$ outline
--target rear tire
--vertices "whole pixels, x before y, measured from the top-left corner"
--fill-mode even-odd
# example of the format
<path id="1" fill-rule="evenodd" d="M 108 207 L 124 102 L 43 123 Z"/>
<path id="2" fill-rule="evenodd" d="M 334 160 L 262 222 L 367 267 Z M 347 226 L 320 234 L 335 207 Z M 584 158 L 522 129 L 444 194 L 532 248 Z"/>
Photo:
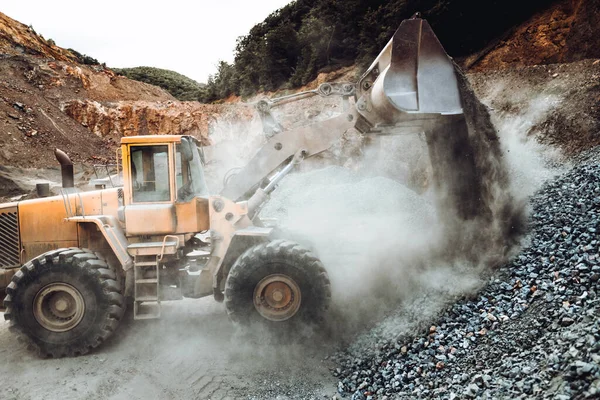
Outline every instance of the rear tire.
<path id="1" fill-rule="evenodd" d="M 115 331 L 124 313 L 124 301 L 115 272 L 102 257 L 87 250 L 71 248 L 57 250 L 41 255 L 27 263 L 16 273 L 6 290 L 7 294 L 4 300 L 6 308 L 5 319 L 10 320 L 15 328 L 29 338 L 31 343 L 43 357 L 58 357 L 82 355 L 99 346 Z"/>
<path id="2" fill-rule="evenodd" d="M 244 325 L 258 323 L 278 332 L 280 328 L 289 333 L 294 333 L 292 327 L 296 328 L 300 325 L 319 325 L 328 309 L 331 297 L 330 282 L 327 273 L 322 264 L 309 250 L 291 241 L 279 240 L 260 244 L 250 248 L 241 255 L 230 270 L 225 287 L 225 305 L 231 321 Z"/>

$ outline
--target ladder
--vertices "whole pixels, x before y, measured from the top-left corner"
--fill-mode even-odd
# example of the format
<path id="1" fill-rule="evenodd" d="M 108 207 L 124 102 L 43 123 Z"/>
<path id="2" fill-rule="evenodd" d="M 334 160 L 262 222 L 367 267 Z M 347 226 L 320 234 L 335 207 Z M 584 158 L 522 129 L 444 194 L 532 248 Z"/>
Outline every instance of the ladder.
<path id="1" fill-rule="evenodd" d="M 161 262 L 165 254 L 175 254 L 179 246 L 179 237 L 172 235 L 165 235 L 162 241 L 158 242 L 143 242 L 128 244 L 127 249 L 128 253 L 133 256 L 134 280 L 134 319 L 152 319 L 159 318 L 161 314 L 161 295 L 159 277 Z"/>
<path id="2" fill-rule="evenodd" d="M 143 255 L 134 257 L 134 320 L 147 319 L 155 319 L 160 317 L 161 309 L 159 279 L 159 255 Z"/>

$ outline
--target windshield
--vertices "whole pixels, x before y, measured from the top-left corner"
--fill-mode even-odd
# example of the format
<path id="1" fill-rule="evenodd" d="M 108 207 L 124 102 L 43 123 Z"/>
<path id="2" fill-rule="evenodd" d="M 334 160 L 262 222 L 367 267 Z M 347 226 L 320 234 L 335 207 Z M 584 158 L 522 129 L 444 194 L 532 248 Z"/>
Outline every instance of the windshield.
<path id="1" fill-rule="evenodd" d="M 171 198 L 169 180 L 168 153 L 168 145 L 146 146 L 131 146 L 132 194 L 133 192 L 133 202 L 151 202 L 170 201 Z"/>
<path id="2" fill-rule="evenodd" d="M 177 201 L 188 201 L 197 196 L 208 196 L 209 192 L 207 187 L 201 160 L 201 155 L 200 150 L 192 138 L 182 137 L 182 143 L 176 146 L 176 165 Z"/>

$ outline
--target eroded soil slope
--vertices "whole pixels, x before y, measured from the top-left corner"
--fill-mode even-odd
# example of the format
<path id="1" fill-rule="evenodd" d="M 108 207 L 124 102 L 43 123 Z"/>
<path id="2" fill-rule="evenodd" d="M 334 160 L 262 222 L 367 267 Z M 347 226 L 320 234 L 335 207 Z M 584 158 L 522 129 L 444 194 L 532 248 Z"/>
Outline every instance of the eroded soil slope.
<path id="1" fill-rule="evenodd" d="M 231 106 L 205 105 L 195 102 L 181 103 L 161 88 L 119 76 L 103 65 L 83 65 L 76 54 L 61 48 L 46 40 L 31 28 L 0 13 L 0 160 L 0 164 L 6 167 L 31 168 L 46 168 L 55 166 L 53 151 L 56 146 L 68 153 L 75 163 L 89 166 L 98 163 L 114 162 L 114 151 L 117 147 L 121 136 L 148 134 L 191 134 L 207 143 L 210 125 L 218 117 L 237 120 L 246 118 L 248 108 Z"/>
<path id="2" fill-rule="evenodd" d="M 512 67 L 571 62 L 578 61 L 589 58 L 600 58 L 600 35 L 598 35 L 598 27 L 600 23 L 600 3 L 595 0 L 560 0 L 533 16 L 529 20 L 507 32 L 489 45 L 482 51 L 467 58 L 464 65 L 477 71 Z"/>
<path id="3" fill-rule="evenodd" d="M 502 121 L 502 125 L 511 124 L 512 131 L 523 131 L 527 136 L 532 137 L 544 144 L 551 145 L 572 155 L 600 144 L 600 59 L 591 59 L 573 63 L 545 65 L 523 67 L 469 74 L 469 79 L 479 97 L 492 109 L 492 113 Z"/>

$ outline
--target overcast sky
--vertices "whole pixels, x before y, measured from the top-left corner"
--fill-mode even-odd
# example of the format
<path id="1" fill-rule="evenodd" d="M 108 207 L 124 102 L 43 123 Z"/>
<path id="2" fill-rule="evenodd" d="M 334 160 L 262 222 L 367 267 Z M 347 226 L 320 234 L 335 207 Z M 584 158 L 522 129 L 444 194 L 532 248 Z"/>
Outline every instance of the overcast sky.
<path id="1" fill-rule="evenodd" d="M 261 21 L 274 11 L 291 2 L 290 0 L 207 0 L 196 1 L 174 0 L 162 1 L 157 6 L 154 1 L 126 0 L 2 0 L 0 10 L 8 16 L 34 28 L 43 38 L 54 40 L 58 46 L 73 49 L 93 57 L 111 67 L 150 66 L 174 70 L 200 82 L 206 82 L 208 75 L 216 73 L 216 66 L 219 60 L 232 61 L 237 37 L 247 34 L 250 28 Z"/>

